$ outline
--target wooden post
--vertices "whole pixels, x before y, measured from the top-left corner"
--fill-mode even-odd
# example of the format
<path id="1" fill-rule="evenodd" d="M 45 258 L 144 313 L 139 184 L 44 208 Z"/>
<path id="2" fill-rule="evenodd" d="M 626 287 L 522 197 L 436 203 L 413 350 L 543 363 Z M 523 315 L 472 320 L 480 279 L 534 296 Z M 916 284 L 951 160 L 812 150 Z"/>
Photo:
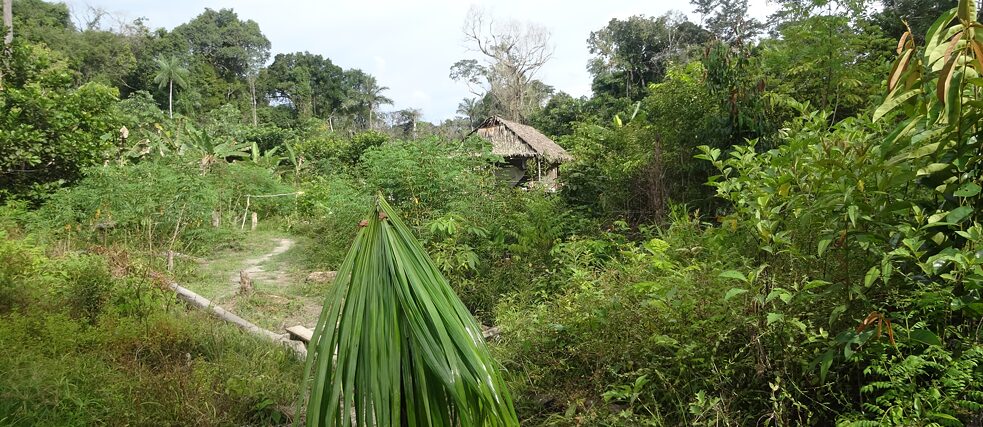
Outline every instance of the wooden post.
<path id="1" fill-rule="evenodd" d="M 173 250 L 168 250 L 167 253 L 166 268 L 168 272 L 173 272 L 174 268 L 174 260 L 175 254 Z"/>
<path id="2" fill-rule="evenodd" d="M 250 201 L 251 196 L 247 195 L 247 201 L 240 228 L 241 230 L 244 229 L 245 222 L 248 214 L 249 213 Z"/>
<path id="3" fill-rule="evenodd" d="M 258 215 L 255 211 L 251 213 L 251 231 L 255 231 L 257 227 L 258 223 Z"/>
<path id="4" fill-rule="evenodd" d="M 218 210 L 213 210 L 212 215 L 212 226 L 215 228 L 219 228 L 221 225 L 221 218 L 222 216 L 220 211 Z"/>

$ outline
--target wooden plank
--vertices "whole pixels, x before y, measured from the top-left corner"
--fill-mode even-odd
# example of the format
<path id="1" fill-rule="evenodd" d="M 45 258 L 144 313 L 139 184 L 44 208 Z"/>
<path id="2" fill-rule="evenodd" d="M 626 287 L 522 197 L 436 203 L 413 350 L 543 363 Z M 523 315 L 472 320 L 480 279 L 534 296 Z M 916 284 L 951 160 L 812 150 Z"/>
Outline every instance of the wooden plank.
<path id="1" fill-rule="evenodd" d="M 309 343 L 313 335 L 313 331 L 301 325 L 296 325 L 291 327 L 286 328 L 286 330 L 289 334 L 291 339 L 303 341 L 305 343 Z"/>

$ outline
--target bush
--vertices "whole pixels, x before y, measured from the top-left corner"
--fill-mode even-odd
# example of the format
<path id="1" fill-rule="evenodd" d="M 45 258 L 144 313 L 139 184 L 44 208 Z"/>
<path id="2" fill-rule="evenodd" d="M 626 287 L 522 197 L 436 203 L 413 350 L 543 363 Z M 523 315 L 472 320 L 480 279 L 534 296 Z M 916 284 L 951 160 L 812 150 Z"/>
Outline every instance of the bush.
<path id="1" fill-rule="evenodd" d="M 704 252 L 705 240 L 717 238 L 719 232 L 684 217 L 677 219 L 665 233 L 648 234 L 642 243 L 628 241 L 618 233 L 568 239 L 552 249 L 557 261 L 553 288 L 503 299 L 496 308 L 502 332 L 498 358 L 514 375 L 511 382 L 520 395 L 536 398 L 522 400 L 521 414 L 534 422 L 564 424 L 578 422 L 588 425 L 692 425 L 699 417 L 689 416 L 687 406 L 698 392 L 729 389 L 744 379 L 754 365 L 734 364 L 726 358 L 745 345 L 743 333 L 734 323 L 743 316 L 739 308 L 721 298 L 731 285 L 716 277 L 719 269 L 740 265 L 740 256 L 719 257 L 723 252 Z"/>
<path id="2" fill-rule="evenodd" d="M 183 250 L 194 249 L 207 243 L 186 238 L 189 231 L 203 230 L 210 226 L 211 212 L 219 206 L 219 196 L 213 187 L 194 167 L 172 162 L 160 161 L 124 166 L 107 166 L 88 169 L 79 184 L 56 193 L 38 212 L 39 222 L 33 225 L 35 230 L 51 230 L 58 236 L 75 236 L 104 243 L 111 239 L 132 242 L 139 242 L 150 248 L 175 245 Z"/>
<path id="3" fill-rule="evenodd" d="M 486 147 L 476 146 L 472 139 L 469 145 L 453 144 L 435 139 L 418 141 L 399 141 L 381 145 L 367 150 L 361 159 L 359 174 L 365 180 L 367 188 L 372 192 L 381 191 L 404 215 L 408 224 L 414 227 L 422 227 L 431 219 L 446 211 L 453 201 L 472 200 L 482 197 L 495 187 L 496 180 L 492 172 L 491 157 L 474 155 Z"/>
<path id="4" fill-rule="evenodd" d="M 303 222 L 298 230 L 310 236 L 316 242 L 302 252 L 308 254 L 309 262 L 316 267 L 328 269 L 335 269 L 341 264 L 357 232 L 357 225 L 364 217 L 371 207 L 372 199 L 370 195 L 357 188 L 351 179 L 341 175 L 336 175 L 316 179 L 303 187 L 304 192 L 297 200 L 297 213 Z"/>

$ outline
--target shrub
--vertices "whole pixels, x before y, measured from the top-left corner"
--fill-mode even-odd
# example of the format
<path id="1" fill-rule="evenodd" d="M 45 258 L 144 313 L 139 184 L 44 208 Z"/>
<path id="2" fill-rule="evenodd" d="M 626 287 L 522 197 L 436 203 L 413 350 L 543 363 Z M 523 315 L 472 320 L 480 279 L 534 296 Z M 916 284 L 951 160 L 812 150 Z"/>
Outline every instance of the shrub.
<path id="1" fill-rule="evenodd" d="M 458 200 L 471 200 L 483 196 L 496 185 L 490 157 L 475 155 L 482 152 L 483 147 L 477 146 L 472 142 L 466 145 L 448 143 L 435 139 L 417 141 L 399 141 L 371 148 L 362 157 L 358 174 L 365 179 L 367 188 L 371 191 L 380 191 L 406 215 L 408 225 L 421 228 L 430 219 L 447 210 L 452 202 Z"/>
<path id="2" fill-rule="evenodd" d="M 58 235 L 73 236 L 106 242 L 110 239 L 143 243 L 149 248 L 176 245 L 184 250 L 192 249 L 206 243 L 185 238 L 188 231 L 202 230 L 210 226 L 211 212 L 219 206 L 219 195 L 209 182 L 195 167 L 174 162 L 160 161 L 123 166 L 107 166 L 88 169 L 83 180 L 77 185 L 54 194 L 38 213 L 39 222 L 33 225 L 35 230 L 52 230 Z"/>
<path id="3" fill-rule="evenodd" d="M 310 263 L 321 268 L 337 268 L 341 263 L 357 231 L 357 225 L 371 205 L 371 197 L 356 186 L 351 179 L 342 175 L 336 175 L 316 179 L 303 187 L 304 192 L 297 200 L 297 214 L 303 220 L 299 230 L 313 238 L 317 242 L 303 250 L 308 255 Z"/>

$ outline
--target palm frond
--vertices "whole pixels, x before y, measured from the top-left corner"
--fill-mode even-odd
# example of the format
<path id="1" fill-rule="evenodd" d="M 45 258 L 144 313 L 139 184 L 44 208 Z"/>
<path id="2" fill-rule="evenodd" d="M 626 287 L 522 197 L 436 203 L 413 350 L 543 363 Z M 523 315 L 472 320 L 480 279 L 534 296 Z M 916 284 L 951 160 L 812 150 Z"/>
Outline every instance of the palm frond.
<path id="1" fill-rule="evenodd" d="M 421 245 L 382 197 L 378 197 L 374 211 L 357 236 L 341 268 L 323 309 L 309 347 L 304 393 L 308 393 L 307 426 L 517 426 L 518 422 L 509 393 L 488 351 L 477 323 L 449 286 Z"/>

